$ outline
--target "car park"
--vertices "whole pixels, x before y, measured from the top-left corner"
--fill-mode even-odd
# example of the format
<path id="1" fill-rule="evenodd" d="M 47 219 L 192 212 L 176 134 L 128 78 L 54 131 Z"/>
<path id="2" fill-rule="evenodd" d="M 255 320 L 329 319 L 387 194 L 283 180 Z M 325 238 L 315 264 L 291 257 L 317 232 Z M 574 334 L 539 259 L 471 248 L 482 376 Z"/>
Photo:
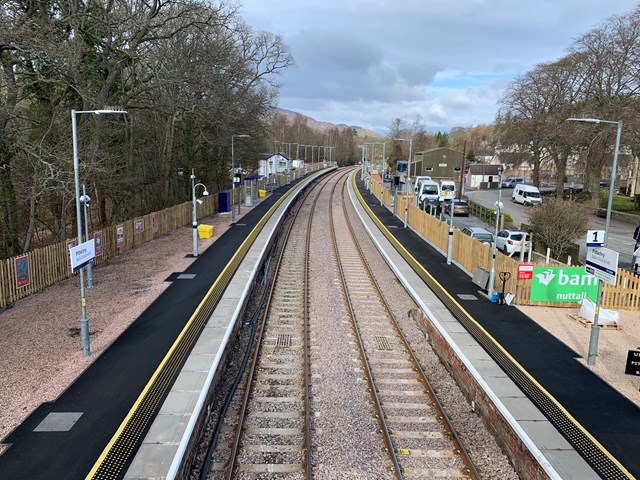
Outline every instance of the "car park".
<path id="1" fill-rule="evenodd" d="M 445 208 L 444 206 L 445 213 L 450 214 L 453 207 L 453 215 L 455 216 L 457 215 L 468 216 L 470 212 L 468 201 L 456 199 L 445 203 Z"/>
<path id="2" fill-rule="evenodd" d="M 497 235 L 495 240 L 496 242 L 496 249 L 500 250 L 506 255 L 510 255 L 514 252 L 527 251 L 529 248 L 530 242 L 528 233 L 517 230 L 501 230 Z"/>
<path id="3" fill-rule="evenodd" d="M 462 233 L 471 237 L 483 243 L 487 244 L 491 246 L 494 242 L 494 236 L 490 231 L 483 227 L 465 227 L 461 230 Z"/>

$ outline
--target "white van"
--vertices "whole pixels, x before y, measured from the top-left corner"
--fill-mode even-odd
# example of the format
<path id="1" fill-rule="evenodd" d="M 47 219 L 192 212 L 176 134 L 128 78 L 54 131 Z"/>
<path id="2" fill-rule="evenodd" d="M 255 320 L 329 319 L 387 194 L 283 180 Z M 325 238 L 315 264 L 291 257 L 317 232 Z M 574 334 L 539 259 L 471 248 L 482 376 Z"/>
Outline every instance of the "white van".
<path id="1" fill-rule="evenodd" d="M 536 186 L 523 184 L 516 185 L 512 194 L 512 202 L 519 203 L 526 206 L 540 205 L 542 202 L 542 198 L 538 188 Z"/>
<path id="2" fill-rule="evenodd" d="M 420 183 L 420 188 L 419 192 L 416 196 L 416 205 L 422 205 L 427 200 L 438 202 L 440 197 L 440 187 L 438 183 L 432 180 L 422 180 Z"/>
<path id="3" fill-rule="evenodd" d="M 416 176 L 414 179 L 414 194 L 417 198 L 419 192 L 421 188 L 421 182 L 427 180 L 431 180 L 431 176 Z"/>
<path id="4" fill-rule="evenodd" d="M 452 180 L 441 180 L 440 187 L 441 200 L 446 201 L 453 200 L 456 196 L 456 183 Z"/>

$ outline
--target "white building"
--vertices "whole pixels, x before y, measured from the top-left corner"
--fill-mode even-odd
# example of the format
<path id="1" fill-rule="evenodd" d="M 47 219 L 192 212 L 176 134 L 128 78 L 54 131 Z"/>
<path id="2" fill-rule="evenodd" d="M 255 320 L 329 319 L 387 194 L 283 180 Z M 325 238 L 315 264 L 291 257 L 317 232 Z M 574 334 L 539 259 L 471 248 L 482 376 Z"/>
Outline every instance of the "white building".
<path id="1" fill-rule="evenodd" d="M 265 159 L 259 161 L 259 174 L 267 178 L 276 174 L 287 173 L 292 169 L 291 160 L 281 153 L 272 155 Z"/>

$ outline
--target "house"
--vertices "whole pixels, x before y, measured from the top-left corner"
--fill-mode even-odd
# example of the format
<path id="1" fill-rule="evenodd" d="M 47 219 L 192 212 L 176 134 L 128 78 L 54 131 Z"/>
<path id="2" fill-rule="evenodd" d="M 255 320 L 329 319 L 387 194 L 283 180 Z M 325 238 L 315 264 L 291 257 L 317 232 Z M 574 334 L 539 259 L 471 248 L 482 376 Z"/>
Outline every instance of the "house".
<path id="1" fill-rule="evenodd" d="M 270 155 L 265 158 L 259 160 L 259 165 L 258 174 L 268 178 L 272 175 L 284 173 L 291 171 L 292 165 L 291 160 L 282 153 L 275 153 L 277 154 Z"/>
<path id="2" fill-rule="evenodd" d="M 487 188 L 488 184 L 492 183 L 497 184 L 499 180 L 499 176 L 504 170 L 504 166 L 500 164 L 474 164 L 469 166 L 466 168 L 465 179 L 465 188 Z"/>
<path id="3" fill-rule="evenodd" d="M 412 161 L 411 170 L 412 175 L 428 176 L 437 181 L 444 179 L 448 179 L 459 180 L 463 166 L 463 153 L 459 151 L 449 148 L 435 148 L 424 151 L 415 153 Z"/>

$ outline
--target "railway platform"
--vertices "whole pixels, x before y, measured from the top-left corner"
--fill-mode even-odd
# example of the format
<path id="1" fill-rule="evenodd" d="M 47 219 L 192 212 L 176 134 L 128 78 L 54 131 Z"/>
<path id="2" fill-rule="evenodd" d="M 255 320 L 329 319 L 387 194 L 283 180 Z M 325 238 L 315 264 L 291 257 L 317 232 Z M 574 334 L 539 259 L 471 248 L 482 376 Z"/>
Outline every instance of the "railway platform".
<path id="1" fill-rule="evenodd" d="M 502 415 L 511 415 L 516 429 L 522 429 L 521 439 L 542 455 L 541 461 L 548 463 L 555 478 L 570 479 L 603 478 L 637 478 L 640 474 L 640 434 L 640 411 L 636 405 L 576 360 L 577 354 L 539 326 L 536 322 L 514 307 L 488 302 L 468 275 L 453 264 L 447 265 L 445 255 L 429 244 L 415 232 L 408 228 L 358 181 L 357 188 L 364 207 L 371 214 L 362 213 L 361 217 L 368 223 L 375 216 L 378 226 L 370 222 L 370 234 L 376 238 L 380 248 L 388 254 L 397 274 L 432 321 L 440 322 L 444 333 L 464 355 L 468 362 L 465 366 L 478 374 L 481 383 L 486 383 L 495 396 Z"/>
<path id="2" fill-rule="evenodd" d="M 276 205 L 283 202 L 284 197 L 315 175 L 310 174 L 279 188 L 248 212 L 206 250 L 184 272 L 177 272 L 168 280 L 172 283 L 123 334 L 55 401 L 42 404 L 21 424 L 0 442 L 7 447 L 0 456 L 0 480 L 83 479 L 90 474 L 94 478 L 119 478 L 123 477 L 160 407 L 170 394 L 166 387 L 174 382 L 183 364 L 193 365 L 195 356 L 188 356 L 192 346 L 183 347 L 177 355 L 169 356 L 177 340 L 186 334 L 185 328 L 227 266 L 237 254 L 249 234 Z M 169 402 L 192 401 L 190 395 L 170 396 Z M 257 248 L 265 248 L 267 239 L 261 239 Z M 158 376 L 159 387 L 152 387 L 152 380 Z M 215 340 L 208 348 L 215 355 Z M 127 431 L 124 424 L 133 425 L 133 431 Z M 159 365 L 168 367 L 159 372 Z"/>
<path id="3" fill-rule="evenodd" d="M 282 187 L 247 214 L 186 269 L 144 314 L 55 402 L 44 404 L 2 442 L 11 445 L 0 457 L 0 479 L 57 479 L 104 478 L 150 479 L 171 478 L 180 472 L 181 458 L 188 447 L 188 435 L 197 420 L 194 412 L 204 403 L 200 387 L 212 381 L 233 320 L 239 315 L 244 297 L 255 276 L 256 262 L 267 245 L 273 225 L 266 222 L 270 216 L 275 222 L 286 206 L 276 204 L 310 178 L 302 178 L 298 185 Z M 639 440 L 640 420 L 637 407 L 575 360 L 575 354 L 539 327 L 530 319 L 513 307 L 494 305 L 481 298 L 470 278 L 404 225 L 359 184 L 352 198 L 375 241 L 407 289 L 464 361 L 465 368 L 478 379 L 496 405 L 500 415 L 509 417 L 522 443 L 543 466 L 549 478 L 567 479 L 632 478 L 640 476 Z M 169 357 L 177 339 L 188 334 L 187 325 L 198 316 L 204 298 L 210 293 L 241 249 L 245 256 L 200 329 L 204 332 L 180 358 Z M 154 396 L 152 404 L 144 407 L 142 398 L 163 363 L 174 364 L 163 383 L 173 386 Z M 263 221 L 263 235 L 255 237 L 251 245 L 245 243 L 250 232 Z M 596 442 L 595 451 L 589 442 L 586 453 L 578 454 L 585 435 Z M 429 282 L 435 282 L 446 292 L 444 301 Z M 140 424 L 131 435 L 123 425 L 127 423 Z M 562 413 L 569 413 L 578 424 L 567 423 Z M 551 395 L 553 400 L 539 394 L 538 385 Z M 479 340 L 474 337 L 475 330 L 487 333 Z M 568 429 L 569 435 L 558 434 L 558 427 Z M 517 384 L 505 372 L 521 378 Z M 513 369 L 512 358 L 522 369 Z M 538 406 L 549 402 L 546 412 Z M 428 271 L 429 283 L 420 270 Z M 412 257 L 417 265 L 406 262 Z M 104 461 L 111 454 L 114 460 Z"/>

